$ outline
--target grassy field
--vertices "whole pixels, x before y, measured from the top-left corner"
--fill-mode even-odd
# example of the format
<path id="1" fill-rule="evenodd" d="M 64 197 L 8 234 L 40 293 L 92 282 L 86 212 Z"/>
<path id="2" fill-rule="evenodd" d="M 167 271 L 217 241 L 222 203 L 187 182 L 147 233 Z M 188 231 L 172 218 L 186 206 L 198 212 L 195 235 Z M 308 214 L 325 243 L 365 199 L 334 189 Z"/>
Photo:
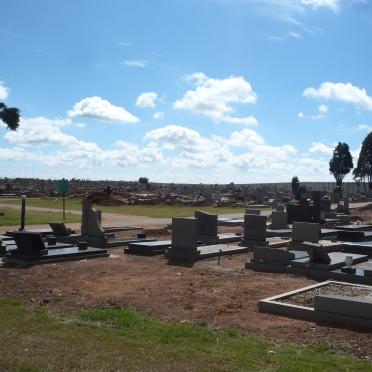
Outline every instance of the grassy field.
<path id="1" fill-rule="evenodd" d="M 244 209 L 243 208 L 221 207 L 216 208 L 210 207 L 197 207 L 181 205 L 170 205 L 163 204 L 159 205 L 135 205 L 113 206 L 103 206 L 99 205 L 95 207 L 103 212 L 109 212 L 123 214 L 164 218 L 187 216 L 192 216 L 195 210 L 199 209 L 207 212 L 216 214 L 231 213 L 243 213 Z M 26 205 L 31 206 L 57 209 L 62 208 L 62 202 L 61 198 L 54 198 L 46 197 L 44 198 L 33 198 L 27 199 Z M 66 198 L 66 209 L 75 210 L 81 210 L 81 199 L 72 199 Z M 0 204 L 19 204 L 21 203 L 20 199 L 17 200 L 13 199 L 0 199 Z"/>
<path id="2" fill-rule="evenodd" d="M 206 324 L 195 326 L 184 324 L 167 324 L 156 321 L 145 315 L 124 310 L 114 309 L 89 310 L 68 318 L 56 317 L 46 313 L 45 309 L 27 310 L 19 300 L 0 299 L 0 370 L 50 370 L 67 371 L 71 370 L 108 371 L 113 370 L 160 371 L 245 371 L 249 370 L 284 371 L 372 371 L 372 364 L 335 355 L 322 344 L 312 348 L 270 342 L 257 336 L 250 336 L 233 329 L 217 331 L 208 329 Z"/>
<path id="3" fill-rule="evenodd" d="M 31 224 L 46 224 L 50 222 L 80 222 L 82 216 L 74 214 L 66 213 L 66 219 L 62 221 L 62 213 L 26 210 L 26 225 Z M 0 208 L 0 212 L 5 214 L 4 216 L 0 216 L 0 226 L 15 226 L 20 225 L 20 210 L 16 210 L 11 208 Z"/>

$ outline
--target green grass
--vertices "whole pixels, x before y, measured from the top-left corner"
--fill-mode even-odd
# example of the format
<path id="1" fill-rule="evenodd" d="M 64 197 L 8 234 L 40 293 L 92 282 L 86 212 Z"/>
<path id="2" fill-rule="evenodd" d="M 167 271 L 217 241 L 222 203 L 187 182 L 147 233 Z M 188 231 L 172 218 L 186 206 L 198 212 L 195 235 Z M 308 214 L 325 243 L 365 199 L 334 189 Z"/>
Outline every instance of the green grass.
<path id="1" fill-rule="evenodd" d="M 372 364 L 335 355 L 323 345 L 315 347 L 306 347 L 270 342 L 260 337 L 247 335 L 237 330 L 231 329 L 217 331 L 211 330 L 206 326 L 195 326 L 184 324 L 167 324 L 152 319 L 145 315 L 125 310 L 115 309 L 89 310 L 68 318 L 59 318 L 47 314 L 43 308 L 28 311 L 20 301 L 5 299 L 0 300 L 0 370 L 6 369 L 32 371 L 41 370 L 71 371 L 69 370 L 110 371 L 114 370 L 137 371 L 209 371 L 214 370 L 225 371 L 270 370 L 291 371 L 372 371 Z"/>
<path id="2" fill-rule="evenodd" d="M 245 208 L 221 207 L 214 208 L 212 207 L 199 207 L 180 205 L 182 204 L 174 205 L 161 204 L 159 205 L 134 205 L 112 206 L 104 206 L 98 205 L 95 207 L 103 212 L 108 212 L 140 216 L 145 216 L 159 218 L 165 218 L 187 216 L 192 216 L 195 210 L 202 210 L 207 212 L 216 214 L 231 213 L 243 213 Z M 27 199 L 26 205 L 31 206 L 57 209 L 58 208 L 62 208 L 62 198 L 56 198 L 46 197 L 44 198 L 33 198 Z M 66 198 L 66 209 L 75 210 L 81 210 L 81 199 L 75 198 Z M 0 199 L 0 203 L 13 204 L 21 204 L 20 199 L 18 200 Z"/>
<path id="3" fill-rule="evenodd" d="M 76 214 L 66 213 L 66 218 L 64 221 L 62 218 L 62 213 L 38 211 L 26 210 L 26 225 L 39 224 L 46 224 L 50 222 L 81 222 L 81 216 Z M 9 208 L 0 208 L 0 212 L 5 214 L 4 216 L 0 216 L 0 226 L 15 226 L 20 225 L 20 210 Z"/>

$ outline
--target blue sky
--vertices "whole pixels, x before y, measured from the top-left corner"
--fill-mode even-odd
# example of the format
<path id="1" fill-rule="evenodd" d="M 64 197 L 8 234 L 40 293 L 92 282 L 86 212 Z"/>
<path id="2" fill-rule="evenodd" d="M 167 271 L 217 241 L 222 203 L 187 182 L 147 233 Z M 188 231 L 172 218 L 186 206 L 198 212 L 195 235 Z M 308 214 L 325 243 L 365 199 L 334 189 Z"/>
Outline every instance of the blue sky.
<path id="1" fill-rule="evenodd" d="M 302 181 L 333 180 L 328 170 L 328 160 L 337 141 L 348 142 L 356 162 L 362 140 L 372 128 L 372 4 L 367 0 L 148 0 L 124 1 L 73 0 L 59 1 L 34 0 L 2 0 L 0 27 L 0 100 L 23 111 L 19 130 L 13 133 L 0 125 L 0 176 L 107 179 L 133 180 L 145 175 L 153 181 L 168 182 L 242 183 L 288 181 L 296 174 Z"/>

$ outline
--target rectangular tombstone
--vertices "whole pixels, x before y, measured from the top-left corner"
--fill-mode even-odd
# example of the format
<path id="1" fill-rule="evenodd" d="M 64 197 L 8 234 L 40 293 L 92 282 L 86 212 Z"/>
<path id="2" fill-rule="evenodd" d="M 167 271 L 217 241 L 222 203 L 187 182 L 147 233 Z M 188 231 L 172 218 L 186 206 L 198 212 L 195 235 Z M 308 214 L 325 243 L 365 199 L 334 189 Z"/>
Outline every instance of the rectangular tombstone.
<path id="1" fill-rule="evenodd" d="M 172 248 L 180 249 L 193 250 L 197 251 L 197 222 L 195 218 L 189 218 L 174 217 L 172 220 Z"/>
<path id="2" fill-rule="evenodd" d="M 320 204 L 321 210 L 322 210 L 326 212 L 331 212 L 331 199 L 321 199 Z"/>
<path id="3" fill-rule="evenodd" d="M 264 192 L 261 190 L 256 190 L 255 195 L 255 200 L 257 204 L 262 204 L 264 199 Z"/>
<path id="4" fill-rule="evenodd" d="M 287 207 L 288 219 L 288 223 L 291 224 L 294 222 L 315 222 L 314 220 L 314 216 L 315 212 L 313 206 L 301 205 L 288 204 Z"/>
<path id="5" fill-rule="evenodd" d="M 292 234 L 292 240 L 297 242 L 301 242 L 305 241 L 310 242 L 317 243 L 319 242 L 320 234 L 320 225 L 317 223 L 295 222 L 293 223 Z"/>
<path id="6" fill-rule="evenodd" d="M 211 214 L 200 211 L 195 211 L 194 214 L 195 219 L 196 217 L 197 225 L 197 232 L 198 236 L 203 237 L 203 236 L 210 237 L 217 237 L 217 224 L 218 216 L 214 214 Z"/>
<path id="7" fill-rule="evenodd" d="M 267 235 L 266 230 L 267 216 L 262 216 L 249 214 L 245 214 L 244 219 L 244 240 L 249 241 L 249 240 L 266 242 Z"/>
<path id="8" fill-rule="evenodd" d="M 272 226 L 274 228 L 276 227 L 274 226 L 280 227 L 287 226 L 288 222 L 288 217 L 286 212 L 278 211 L 273 211 L 271 216 Z"/>

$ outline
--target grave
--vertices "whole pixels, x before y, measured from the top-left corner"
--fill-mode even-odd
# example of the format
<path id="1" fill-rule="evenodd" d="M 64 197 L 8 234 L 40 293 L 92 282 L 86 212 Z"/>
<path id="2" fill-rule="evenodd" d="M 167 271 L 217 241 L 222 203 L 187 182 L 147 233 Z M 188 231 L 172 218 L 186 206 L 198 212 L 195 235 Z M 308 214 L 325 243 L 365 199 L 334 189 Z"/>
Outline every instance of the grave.
<path id="1" fill-rule="evenodd" d="M 145 255 L 150 255 L 161 254 L 165 253 L 166 250 L 171 247 L 172 243 L 171 240 L 159 240 L 161 241 L 141 242 L 130 243 L 129 242 L 128 247 L 124 248 L 124 253 L 136 254 Z"/>
<path id="2" fill-rule="evenodd" d="M 108 256 L 106 249 L 100 249 L 87 246 L 86 242 L 79 243 L 79 246 L 71 246 L 63 248 L 59 248 L 49 249 L 43 240 L 41 234 L 32 232 L 13 232 L 14 239 L 16 243 L 16 248 L 6 253 L 5 257 L 3 259 L 3 263 L 6 264 L 20 266 L 31 266 L 37 264 L 54 262 L 66 260 L 83 259 L 100 257 L 104 257 Z"/>
<path id="3" fill-rule="evenodd" d="M 289 251 L 282 249 L 278 248 L 260 247 L 253 247 L 253 258 L 245 263 L 245 268 L 259 271 L 280 272 L 286 272 L 287 267 L 292 260 L 309 257 L 307 251 L 294 251 L 296 250 Z"/>
<path id="4" fill-rule="evenodd" d="M 267 246 L 268 244 L 267 239 L 266 241 L 267 236 L 266 232 L 267 222 L 267 216 L 262 216 L 249 214 L 245 214 L 244 219 L 244 236 L 241 245 L 247 247 L 252 248 L 255 246 Z"/>
<path id="5" fill-rule="evenodd" d="M 271 223 L 270 228 L 273 230 L 279 230 L 288 229 L 288 222 L 287 213 L 285 212 L 277 211 L 273 211 L 271 215 Z"/>
<path id="6" fill-rule="evenodd" d="M 368 241 L 359 241 L 345 242 L 343 243 L 344 247 L 343 251 L 348 253 L 363 254 L 367 255 L 372 258 L 372 239 Z"/>
<path id="7" fill-rule="evenodd" d="M 317 214 L 316 212 L 316 208 L 313 206 L 302 205 L 288 204 L 287 207 L 288 219 L 288 223 L 291 224 L 294 222 L 308 222 L 310 223 L 319 222 L 316 218 Z"/>
<path id="8" fill-rule="evenodd" d="M 331 200 L 329 199 L 321 199 L 320 202 L 320 206 L 322 211 L 327 212 L 331 212 Z"/>
<path id="9" fill-rule="evenodd" d="M 90 246 L 94 247 L 103 248 L 109 248 L 121 246 L 126 245 L 130 243 L 143 241 L 154 241 L 155 239 L 143 237 L 141 233 L 137 236 L 123 238 L 119 237 L 115 237 L 115 234 L 106 232 L 101 225 L 100 220 L 100 214 L 95 209 L 91 207 L 91 202 L 88 200 L 83 200 L 83 211 L 81 229 L 81 234 L 83 239 L 88 242 Z"/>
<path id="10" fill-rule="evenodd" d="M 110 227 L 103 227 L 101 222 L 102 218 L 102 212 L 92 207 L 92 202 L 85 198 L 82 202 L 82 214 L 81 235 L 88 235 L 84 232 L 96 228 L 96 220 L 101 227 L 101 229 L 106 233 L 114 233 L 123 231 L 138 230 L 142 230 L 142 228 L 138 226 L 132 226 Z"/>
<path id="11" fill-rule="evenodd" d="M 204 244 L 218 244 L 238 242 L 241 240 L 241 235 L 232 233 L 218 234 L 217 231 L 217 226 L 218 216 L 216 215 L 200 211 L 195 211 L 194 216 L 197 222 L 197 240 L 202 242 Z"/>
<path id="12" fill-rule="evenodd" d="M 220 244 L 214 245 L 198 246 L 197 241 L 198 235 L 197 222 L 195 218 L 172 218 L 172 246 L 166 251 L 166 257 L 172 260 L 179 260 L 194 261 L 205 258 L 217 257 L 223 255 L 235 253 L 239 253 L 247 251 L 247 248 L 232 245 Z"/>
<path id="13" fill-rule="evenodd" d="M 372 329 L 372 287 L 370 286 L 333 281 L 324 282 L 275 296 L 259 301 L 259 311 L 271 314 L 312 321 L 318 321 L 332 323 L 337 323 L 365 329 Z"/>
<path id="14" fill-rule="evenodd" d="M 234 227 L 243 226 L 244 224 L 244 218 L 227 218 L 219 217 L 218 220 L 218 225 L 221 226 L 225 226 Z"/>
<path id="15" fill-rule="evenodd" d="M 317 243 L 304 242 L 303 245 L 310 256 L 306 258 L 302 258 L 291 261 L 291 267 L 286 271 L 289 273 L 299 275 L 307 275 L 314 278 L 321 279 L 329 279 L 329 272 L 346 266 L 346 260 L 349 256 L 355 264 L 368 261 L 368 256 L 364 255 L 339 252 L 332 252 L 332 247 L 327 247 Z"/>
<path id="16" fill-rule="evenodd" d="M 49 223 L 50 226 L 57 241 L 58 242 L 69 243 L 76 244 L 81 237 L 81 235 L 79 234 L 75 234 L 71 229 L 67 228 L 65 224 L 63 223 Z"/>

